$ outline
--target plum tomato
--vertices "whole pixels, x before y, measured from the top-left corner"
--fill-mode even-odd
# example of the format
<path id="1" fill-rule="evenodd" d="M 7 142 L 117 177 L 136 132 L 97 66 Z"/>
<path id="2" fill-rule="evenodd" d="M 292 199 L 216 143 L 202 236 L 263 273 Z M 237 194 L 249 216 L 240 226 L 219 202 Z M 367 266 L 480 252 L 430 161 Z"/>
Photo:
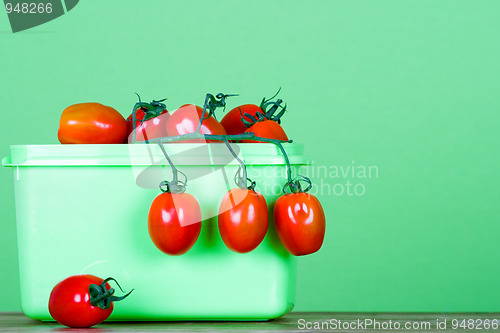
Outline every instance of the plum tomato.
<path id="1" fill-rule="evenodd" d="M 262 108 L 254 104 L 245 104 L 234 108 L 225 115 L 221 121 L 221 123 L 224 128 L 229 135 L 235 135 L 243 133 L 248 129 L 247 125 L 242 121 L 242 117 L 248 121 L 252 120 L 244 114 L 248 114 L 254 116 L 258 113 L 263 113 Z"/>
<path id="2" fill-rule="evenodd" d="M 292 254 L 298 256 L 307 255 L 318 251 L 321 247 L 324 239 L 325 231 L 325 215 L 322 206 L 316 197 L 310 194 L 301 192 L 282 195 L 276 202 L 274 209 L 274 221 L 276 230 L 278 237 L 285 248 Z"/>
<path id="3" fill-rule="evenodd" d="M 258 137 L 287 141 L 288 141 L 288 137 L 283 129 L 280 124 L 272 120 L 265 120 L 257 122 L 247 129 L 244 133 L 252 132 Z M 252 143 L 256 142 L 258 143 L 263 141 L 247 140 L 242 140 L 243 143 Z"/>
<path id="4" fill-rule="evenodd" d="M 144 141 L 167 136 L 166 127 L 166 122 L 171 115 L 165 110 L 159 115 L 142 122 L 140 120 L 136 120 L 136 141 Z M 132 143 L 132 139 L 133 123 L 132 118 L 129 119 L 131 120 L 127 119 L 127 133 L 128 143 Z"/>
<path id="5" fill-rule="evenodd" d="M 53 289 L 49 298 L 49 312 L 53 319 L 63 325 L 74 328 L 84 328 L 96 325 L 107 319 L 111 314 L 113 310 L 113 301 L 118 301 L 123 299 L 128 296 L 130 292 L 126 295 L 119 297 L 112 296 L 114 291 L 106 281 L 115 280 L 111 278 L 104 280 L 96 276 L 87 274 L 88 275 L 76 275 L 68 277 L 57 284 Z"/>
<path id="6" fill-rule="evenodd" d="M 127 122 L 121 114 L 113 108 L 99 103 L 81 103 L 72 105 L 63 110 L 60 120 L 58 134 L 59 141 L 63 144 L 119 144 L 124 142 L 127 130 Z"/>
<path id="7" fill-rule="evenodd" d="M 187 104 L 182 106 L 174 112 L 166 122 L 166 130 L 168 136 L 174 136 L 192 133 L 196 131 L 198 125 L 203 113 L 203 109 L 201 107 L 191 104 Z M 204 134 L 223 135 L 227 134 L 223 126 L 212 116 L 211 116 L 206 119 L 204 119 L 200 128 L 200 133 Z M 220 142 L 219 141 L 211 140 L 197 139 L 195 140 L 185 140 L 179 142 L 190 143 Z"/>
<path id="8" fill-rule="evenodd" d="M 139 105 L 136 110 L 135 115 L 136 120 L 135 124 L 136 128 L 136 141 L 144 141 L 167 136 L 166 129 L 166 122 L 170 115 L 166 108 L 166 105 L 162 103 L 164 99 L 158 101 L 154 100 L 150 103 L 140 102 L 135 105 Z M 134 128 L 133 113 L 131 113 L 127 119 L 127 142 L 131 143 L 133 140 L 132 132 Z"/>
<path id="9" fill-rule="evenodd" d="M 227 192 L 223 199 L 219 209 L 218 222 L 219 231 L 222 239 L 227 247 L 231 250 L 240 253 L 246 253 L 255 249 L 263 241 L 268 229 L 268 213 L 266 201 L 262 194 L 250 189 L 244 189 L 236 188 Z"/>
<path id="10" fill-rule="evenodd" d="M 201 210 L 198 201 L 191 195 L 187 193 L 176 193 L 164 192 L 156 197 L 153 201 L 150 208 L 148 218 L 148 228 L 150 237 L 157 248 L 164 253 L 171 255 L 180 255 L 186 253 L 196 242 L 199 236 L 201 229 Z"/>

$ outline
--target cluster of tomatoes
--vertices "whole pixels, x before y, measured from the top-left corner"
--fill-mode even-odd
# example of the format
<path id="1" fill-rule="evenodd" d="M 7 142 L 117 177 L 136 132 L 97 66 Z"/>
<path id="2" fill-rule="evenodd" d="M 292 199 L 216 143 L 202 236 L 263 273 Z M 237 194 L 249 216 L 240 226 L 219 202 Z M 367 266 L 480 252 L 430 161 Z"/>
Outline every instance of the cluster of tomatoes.
<path id="1" fill-rule="evenodd" d="M 158 138 L 188 134 L 195 132 L 203 114 L 203 108 L 193 104 L 185 104 L 172 113 L 167 110 L 163 100 L 158 101 L 154 100 L 150 103 L 139 102 L 135 111 L 135 125 L 134 123 L 134 111 L 126 119 L 114 108 L 97 103 L 83 103 L 71 105 L 64 110 L 60 119 L 58 138 L 62 144 L 111 144 L 132 143 L 132 129 L 136 128 L 136 141 L 144 141 Z M 264 99 L 260 106 L 253 104 L 240 105 L 228 112 L 220 122 L 211 113 L 204 117 L 199 132 L 206 135 L 232 135 L 251 132 L 260 137 L 288 141 L 288 137 L 279 122 L 286 108 L 285 106 L 276 115 L 277 107 L 272 107 L 267 110 L 270 100 Z M 181 141 L 184 142 L 208 142 L 201 139 Z M 257 141 L 242 140 L 242 142 L 255 142 Z M 276 106 L 276 102 L 270 103 Z"/>
<path id="2" fill-rule="evenodd" d="M 150 237 L 158 249 L 169 255 L 178 255 L 186 253 L 196 242 L 201 230 L 201 211 L 198 201 L 191 195 L 187 193 L 177 193 L 167 191 L 157 196 L 151 205 L 148 217 L 148 226 Z M 319 250 L 322 245 L 325 233 L 325 216 L 321 205 L 316 197 L 301 191 L 285 194 L 278 198 L 274 206 L 274 223 L 277 235 L 284 247 L 292 254 L 298 256 L 311 254 Z M 221 237 L 227 247 L 234 252 L 245 253 L 252 251 L 261 243 L 268 231 L 268 208 L 264 196 L 251 188 L 234 188 L 226 193 L 219 208 L 218 225 Z"/>
<path id="3" fill-rule="evenodd" d="M 238 106 L 228 112 L 220 122 L 215 117 L 214 108 L 204 109 L 194 104 L 185 104 L 170 114 L 162 100 L 145 103 L 140 101 L 126 120 L 116 109 L 97 103 L 83 103 L 70 106 L 63 111 L 60 121 L 58 137 L 62 144 L 115 144 L 139 142 L 158 138 L 177 137 L 176 142 L 220 142 L 220 140 L 205 140 L 198 137 L 185 139 L 183 136 L 198 132 L 204 135 L 222 136 L 225 140 L 243 137 L 238 142 L 262 142 L 258 140 L 274 140 L 279 143 L 288 141 L 288 137 L 280 124 L 280 118 L 287 111 L 281 100 L 271 101 L 276 95 L 269 99 L 263 99 L 260 105 L 248 104 Z M 195 197 L 185 192 L 185 188 L 176 181 L 169 182 L 165 181 L 166 189 L 153 200 L 148 215 L 148 228 L 151 239 L 158 249 L 169 255 L 182 255 L 194 246 L 201 232 L 202 220 L 200 205 Z M 290 179 L 284 188 L 289 190 L 277 199 L 273 208 L 274 226 L 279 239 L 288 252 L 295 256 L 307 255 L 318 251 L 322 245 L 325 233 L 325 214 L 317 198 L 301 188 L 300 181 Z M 246 174 L 244 180 L 225 194 L 218 211 L 218 226 L 222 240 L 229 249 L 238 253 L 248 253 L 258 247 L 265 237 L 269 226 L 268 207 L 264 196 L 255 190 L 255 182 L 246 187 Z M 67 278 L 55 286 L 49 299 L 49 310 L 53 318 L 64 325 L 72 327 L 90 327 L 107 319 L 113 308 L 112 302 L 129 296 L 115 297 L 108 283 L 112 278 L 104 280 L 91 275 L 78 275 Z M 225 105 L 224 98 L 230 95 L 221 95 L 219 105 Z"/>
<path id="4" fill-rule="evenodd" d="M 168 112 L 163 100 L 148 103 L 140 101 L 134 106 L 134 110 L 126 120 L 113 108 L 96 103 L 75 104 L 65 109 L 61 117 L 58 136 L 61 143 L 121 143 L 184 135 L 196 132 L 206 135 L 234 136 L 244 133 L 252 133 L 257 137 L 282 141 L 288 141 L 288 137 L 280 124 L 280 119 L 287 109 L 282 104 L 283 100 L 271 101 L 276 95 L 269 99 L 263 99 L 260 105 L 246 104 L 235 107 L 225 115 L 221 122 L 217 121 L 213 112 L 207 112 L 199 106 L 191 104 L 185 104 L 172 113 Z M 187 252 L 195 243 L 201 231 L 201 210 L 198 202 L 193 196 L 171 186 L 156 198 L 151 205 L 148 220 L 149 233 L 155 245 L 162 251 L 171 255 L 178 255 Z M 283 245 L 293 255 L 304 255 L 316 252 L 322 246 L 325 230 L 325 219 L 323 210 L 317 198 L 301 190 L 299 186 L 294 186 L 291 192 L 280 197 L 274 205 L 274 219 L 276 232 Z M 221 236 L 228 248 L 236 252 L 243 253 L 252 251 L 261 243 L 267 232 L 268 226 L 268 211 L 266 199 L 252 187 L 248 188 L 242 186 L 231 190 L 226 194 L 219 208 L 218 223 Z M 211 142 L 203 139 L 179 140 L 179 142 Z M 243 142 L 260 142 L 257 140 L 239 140 Z"/>

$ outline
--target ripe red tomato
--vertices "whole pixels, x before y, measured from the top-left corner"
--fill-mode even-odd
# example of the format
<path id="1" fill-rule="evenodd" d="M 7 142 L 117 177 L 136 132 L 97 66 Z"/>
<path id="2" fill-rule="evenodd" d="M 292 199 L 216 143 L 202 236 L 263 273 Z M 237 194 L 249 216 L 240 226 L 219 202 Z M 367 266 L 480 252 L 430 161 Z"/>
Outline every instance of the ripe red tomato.
<path id="1" fill-rule="evenodd" d="M 63 144 L 114 144 L 123 143 L 126 136 L 127 124 L 123 116 L 113 108 L 99 103 L 81 103 L 69 106 L 63 112 L 60 119 L 58 134 L 59 141 Z"/>
<path id="2" fill-rule="evenodd" d="M 166 122 L 167 136 L 174 136 L 192 133 L 196 131 L 199 122 L 203 113 L 203 109 L 200 107 L 192 104 L 188 104 L 182 106 L 172 114 Z M 204 134 L 223 135 L 227 134 L 223 126 L 214 118 L 211 116 L 204 120 L 200 129 L 200 133 Z M 179 141 L 182 142 L 196 143 L 213 142 L 220 142 L 215 140 L 205 140 L 201 139 L 199 140 L 191 140 Z"/>
<path id="3" fill-rule="evenodd" d="M 237 107 L 233 109 L 226 114 L 221 121 L 221 123 L 224 128 L 229 135 L 233 135 L 240 134 L 246 131 L 247 127 L 242 120 L 242 116 L 249 122 L 252 120 L 244 114 L 247 113 L 254 117 L 258 113 L 264 113 L 261 107 L 254 104 L 246 104 Z"/>
<path id="4" fill-rule="evenodd" d="M 172 193 L 166 192 L 157 196 L 152 203 L 149 211 L 148 220 L 148 228 L 150 236 L 153 242 L 158 249 L 167 254 L 176 255 L 184 254 L 194 245 L 197 240 L 201 230 L 201 210 L 198 201 L 191 195 L 187 193 Z"/>
<path id="5" fill-rule="evenodd" d="M 267 233 L 268 225 L 268 214 L 266 201 L 263 195 L 252 190 L 236 188 L 229 191 L 224 197 L 219 209 L 218 223 L 219 229 L 222 239 L 228 248 L 239 253 L 246 253 L 255 249 L 262 241 Z"/>
<path id="6" fill-rule="evenodd" d="M 160 115 L 156 116 L 145 121 L 141 122 L 144 117 L 144 112 L 139 108 L 136 112 L 136 121 L 136 141 L 144 141 L 167 136 L 166 126 L 166 122 L 170 115 L 167 110 L 162 111 Z M 133 115 L 131 114 L 127 119 L 127 134 L 128 142 L 131 143 L 132 141 L 133 121 Z"/>
<path id="7" fill-rule="evenodd" d="M 113 304 L 111 303 L 110 307 L 106 309 L 91 305 L 90 301 L 89 286 L 92 284 L 100 285 L 104 280 L 92 275 L 76 275 L 65 279 L 57 284 L 53 289 L 50 295 L 49 302 L 49 311 L 51 316 L 58 322 L 63 325 L 75 328 L 91 327 L 104 321 L 109 317 L 113 310 Z M 106 289 L 111 287 L 106 283 Z"/>
<path id="8" fill-rule="evenodd" d="M 245 131 L 245 133 L 252 132 L 259 137 L 273 139 L 288 141 L 288 137 L 283 129 L 280 124 L 272 120 L 263 120 L 265 121 L 260 121 L 254 124 Z M 242 140 L 243 143 L 249 143 L 260 142 L 262 141 Z"/>
<path id="9" fill-rule="evenodd" d="M 275 204 L 274 211 L 274 218 L 277 235 L 285 248 L 292 254 L 298 256 L 310 254 L 318 251 L 321 247 L 324 239 L 325 231 L 325 217 L 323 209 L 320 203 L 316 197 L 308 193 L 298 192 L 284 195 L 278 198 Z"/>

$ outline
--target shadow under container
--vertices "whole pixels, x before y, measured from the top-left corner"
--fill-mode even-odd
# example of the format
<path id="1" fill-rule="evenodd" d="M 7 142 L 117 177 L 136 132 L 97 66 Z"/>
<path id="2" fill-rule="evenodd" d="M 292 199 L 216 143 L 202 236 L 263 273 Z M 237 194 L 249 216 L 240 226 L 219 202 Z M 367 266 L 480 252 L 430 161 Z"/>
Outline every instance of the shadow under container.
<path id="1" fill-rule="evenodd" d="M 263 242 L 252 252 L 245 254 L 234 253 L 226 247 L 219 234 L 217 223 L 218 208 L 225 193 L 236 186 L 233 179 L 239 165 L 223 143 L 201 144 L 169 144 L 163 145 L 178 169 L 188 177 L 187 192 L 198 199 L 202 212 L 202 230 L 194 247 L 184 255 L 170 256 L 159 251 L 149 237 L 147 222 L 148 211 L 152 201 L 160 192 L 159 183 L 172 177 L 171 169 L 157 144 L 111 145 L 33 145 L 11 146 L 11 156 L 3 159 L 3 165 L 14 168 L 14 180 L 22 310 L 31 319 L 52 320 L 48 311 L 48 301 L 52 288 L 60 281 L 69 276 L 79 274 L 92 274 L 103 278 L 114 277 L 126 291 L 134 289 L 133 293 L 124 301 L 117 303 L 109 320 L 127 321 L 132 320 L 158 321 L 165 320 L 267 320 L 286 314 L 294 307 L 296 260 L 284 249 L 275 233 L 272 213 L 275 201 L 282 193 L 282 188 L 286 180 L 286 163 L 280 151 L 274 144 L 232 144 L 233 149 L 246 164 L 249 178 L 257 182 L 256 190 L 264 194 L 269 210 L 269 230 Z M 284 146 L 294 170 L 306 164 L 301 145 L 286 142 Z"/>

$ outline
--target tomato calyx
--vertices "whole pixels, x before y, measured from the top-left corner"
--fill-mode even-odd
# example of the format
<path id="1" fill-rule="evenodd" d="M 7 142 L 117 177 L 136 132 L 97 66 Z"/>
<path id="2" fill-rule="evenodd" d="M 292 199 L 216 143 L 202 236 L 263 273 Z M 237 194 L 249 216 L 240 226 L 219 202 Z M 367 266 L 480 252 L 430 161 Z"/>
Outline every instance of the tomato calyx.
<path id="1" fill-rule="evenodd" d="M 202 119 L 200 121 L 200 125 L 202 121 L 207 119 L 212 116 L 217 120 L 215 112 L 216 109 L 222 107 L 224 111 L 225 110 L 226 104 L 226 99 L 229 97 L 239 96 L 239 94 L 230 94 L 218 93 L 217 95 L 207 94 L 205 99 L 204 108 L 204 115 Z"/>
<path id="2" fill-rule="evenodd" d="M 273 97 L 266 99 L 265 96 L 259 106 L 262 112 L 256 112 L 254 116 L 248 113 L 242 113 L 241 109 L 239 109 L 241 117 L 241 120 L 245 126 L 250 127 L 256 123 L 262 121 L 269 120 L 274 121 L 279 124 L 281 123 L 281 118 L 286 111 L 287 105 L 282 105 L 283 101 L 282 99 L 272 100 L 280 93 L 281 87 Z M 280 111 L 276 113 L 279 109 Z"/>
<path id="3" fill-rule="evenodd" d="M 248 179 L 246 166 L 242 159 L 240 159 L 227 140 L 228 139 L 224 139 L 223 141 L 226 145 L 228 149 L 233 156 L 238 162 L 240 164 L 236 173 L 235 172 L 234 181 L 237 187 L 241 189 L 247 189 L 252 191 L 255 192 L 255 190 L 256 182 L 249 178 Z M 250 185 L 246 186 L 249 181 Z"/>
<path id="4" fill-rule="evenodd" d="M 166 105 L 160 102 L 162 102 L 166 100 L 166 98 L 157 101 L 153 100 L 149 103 L 142 103 L 146 105 L 140 107 L 144 111 L 145 115 L 142 121 L 144 122 L 145 121 L 161 115 L 166 109 Z"/>
<path id="5" fill-rule="evenodd" d="M 144 122 L 148 120 L 156 117 L 162 114 L 166 109 L 166 105 L 162 102 L 166 100 L 166 98 L 159 100 L 153 100 L 149 103 L 145 102 L 142 102 L 140 96 L 136 93 L 138 97 L 139 101 L 134 106 L 134 110 L 141 109 L 144 113 L 144 117 L 141 119 L 137 119 L 135 115 L 133 116 L 134 120 Z"/>
<path id="6" fill-rule="evenodd" d="M 165 158 L 169 164 L 172 170 L 173 177 L 172 181 L 167 181 L 169 180 L 162 181 L 159 185 L 160 190 L 164 193 L 166 192 L 171 193 L 184 193 L 186 189 L 187 185 L 187 176 L 181 171 L 176 168 L 173 162 L 169 156 L 165 148 L 161 142 L 157 142 Z M 179 180 L 179 173 L 184 177 L 184 181 Z"/>
<path id="7" fill-rule="evenodd" d="M 250 185 L 247 188 L 247 189 L 252 191 L 255 192 L 255 190 L 256 182 L 252 180 L 249 178 L 246 179 L 249 181 L 250 181 Z"/>
<path id="8" fill-rule="evenodd" d="M 96 306 L 104 310 L 108 309 L 111 305 L 112 302 L 124 300 L 127 297 L 132 293 L 133 289 L 125 295 L 118 297 L 113 295 L 115 291 L 114 287 L 107 290 L 106 283 L 110 281 L 114 281 L 118 286 L 122 292 L 124 292 L 122 288 L 114 278 L 110 277 L 106 279 L 99 285 L 95 284 L 90 284 L 89 287 L 90 303 L 92 306 Z"/>
<path id="9" fill-rule="evenodd" d="M 179 180 L 174 180 L 172 181 L 162 181 L 159 186 L 160 190 L 164 193 L 168 192 L 169 193 L 183 193 L 186 191 L 187 183 Z M 181 173 L 183 172 L 177 171 Z"/>
<path id="10" fill-rule="evenodd" d="M 287 194 L 287 187 L 290 191 L 290 193 L 306 193 L 312 188 L 312 184 L 311 180 L 307 177 L 300 175 L 298 175 L 298 177 L 290 180 L 284 185 L 283 190 L 284 193 Z M 301 181 L 307 183 L 307 187 L 304 189 L 302 188 Z"/>
<path id="11" fill-rule="evenodd" d="M 256 182 L 251 179 L 247 177 L 246 170 L 246 168 L 242 168 L 241 165 L 238 170 L 235 174 L 234 181 L 238 188 L 243 189 L 247 189 L 252 191 L 255 192 Z M 248 186 L 248 182 L 250 183 Z"/>

